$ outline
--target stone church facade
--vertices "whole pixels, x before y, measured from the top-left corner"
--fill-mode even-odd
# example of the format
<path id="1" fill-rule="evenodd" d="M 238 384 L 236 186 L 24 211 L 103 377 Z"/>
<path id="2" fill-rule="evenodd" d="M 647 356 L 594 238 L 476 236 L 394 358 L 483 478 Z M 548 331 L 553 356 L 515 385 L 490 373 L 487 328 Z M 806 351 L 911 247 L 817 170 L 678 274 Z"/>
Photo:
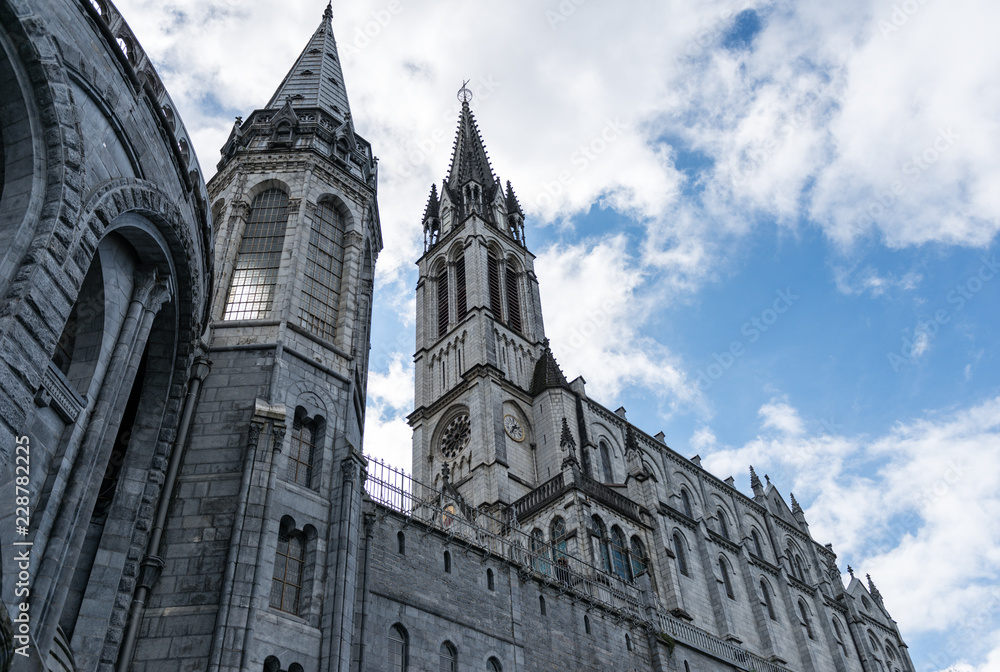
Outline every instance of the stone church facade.
<path id="1" fill-rule="evenodd" d="M 174 104 L 125 21 L 108 0 L 0 0 L 0 599 L 0 669 L 106 671 L 590 670 L 911 672 L 905 643 L 872 581 L 843 584 L 832 548 L 814 541 L 800 506 L 751 472 L 752 494 L 744 494 L 628 421 L 589 398 L 583 378 L 567 381 L 545 337 L 537 280 L 516 195 L 493 172 L 467 96 L 463 97 L 452 161 L 440 188 L 433 186 L 423 217 L 424 251 L 418 264 L 412 476 L 363 455 L 363 437 L 374 270 L 382 242 L 377 201 L 377 161 L 371 145 L 355 131 L 328 7 L 301 54 L 266 105 L 237 120 L 207 185 Z"/>

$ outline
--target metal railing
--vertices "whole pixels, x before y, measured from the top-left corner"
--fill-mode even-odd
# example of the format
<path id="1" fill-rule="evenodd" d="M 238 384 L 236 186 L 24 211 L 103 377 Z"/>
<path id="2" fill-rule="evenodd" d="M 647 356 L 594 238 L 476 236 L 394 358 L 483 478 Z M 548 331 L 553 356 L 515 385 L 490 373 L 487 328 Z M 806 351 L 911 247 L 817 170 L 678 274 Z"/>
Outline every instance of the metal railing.
<path id="1" fill-rule="evenodd" d="M 521 530 L 512 506 L 496 515 L 466 505 L 447 494 L 417 481 L 400 469 L 369 456 L 364 490 L 371 500 L 406 517 L 434 528 L 445 534 L 451 543 L 462 544 L 503 560 L 525 576 L 531 576 L 562 592 L 570 592 L 601 605 L 622 618 L 629 618 L 657 631 L 669 635 L 679 642 L 702 650 L 747 670 L 758 672 L 789 672 L 785 668 L 661 611 L 656 605 L 655 597 L 644 600 L 638 587 L 571 554 L 554 550 Z M 533 509 L 564 488 L 563 480 L 556 477 L 515 503 L 526 511 Z"/>
<path id="2" fill-rule="evenodd" d="M 520 529 L 516 518 L 505 511 L 498 517 L 481 510 L 468 507 L 451 496 L 416 480 L 402 470 L 370 456 L 364 488 L 370 499 L 403 515 L 437 529 L 448 536 L 453 542 L 476 548 L 511 564 L 524 574 L 531 575 L 562 591 L 571 591 L 597 602 L 623 616 L 645 620 L 640 591 L 637 586 L 613 574 L 602 570 L 571 554 L 553 549 L 548 543 L 541 543 Z"/>

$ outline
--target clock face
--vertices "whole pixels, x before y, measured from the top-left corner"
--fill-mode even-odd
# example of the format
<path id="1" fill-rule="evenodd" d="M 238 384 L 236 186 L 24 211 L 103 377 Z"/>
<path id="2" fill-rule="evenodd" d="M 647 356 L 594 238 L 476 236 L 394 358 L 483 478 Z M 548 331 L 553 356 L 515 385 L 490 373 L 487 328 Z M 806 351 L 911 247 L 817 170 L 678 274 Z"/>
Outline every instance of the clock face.
<path id="1" fill-rule="evenodd" d="M 524 440 L 524 431 L 516 418 L 511 415 L 505 415 L 504 420 L 504 428 L 507 434 L 515 441 L 520 442 Z"/>
<path id="2" fill-rule="evenodd" d="M 444 457 L 448 459 L 456 457 L 469 443 L 471 436 L 470 419 L 467 413 L 456 417 L 447 425 L 441 439 L 440 446 L 441 452 Z"/>

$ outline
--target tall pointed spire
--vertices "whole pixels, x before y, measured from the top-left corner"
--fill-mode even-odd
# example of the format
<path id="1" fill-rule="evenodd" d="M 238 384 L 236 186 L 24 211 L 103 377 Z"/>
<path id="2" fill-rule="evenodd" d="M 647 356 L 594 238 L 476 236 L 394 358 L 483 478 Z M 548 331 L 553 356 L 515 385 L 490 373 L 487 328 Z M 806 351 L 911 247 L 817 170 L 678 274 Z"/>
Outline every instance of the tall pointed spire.
<path id="1" fill-rule="evenodd" d="M 484 187 L 492 186 L 496 181 L 482 140 L 476 123 L 467 99 L 463 99 L 459 120 L 459 125 L 454 146 L 452 159 L 447 180 L 447 186 L 453 190 L 460 187 L 470 180 L 474 180 Z"/>
<path id="2" fill-rule="evenodd" d="M 270 109 L 280 107 L 289 99 L 295 108 L 321 108 L 337 117 L 342 118 L 350 113 L 350 109 L 332 26 L 332 5 L 328 4 L 318 27 L 300 55 L 271 98 L 266 107 Z"/>

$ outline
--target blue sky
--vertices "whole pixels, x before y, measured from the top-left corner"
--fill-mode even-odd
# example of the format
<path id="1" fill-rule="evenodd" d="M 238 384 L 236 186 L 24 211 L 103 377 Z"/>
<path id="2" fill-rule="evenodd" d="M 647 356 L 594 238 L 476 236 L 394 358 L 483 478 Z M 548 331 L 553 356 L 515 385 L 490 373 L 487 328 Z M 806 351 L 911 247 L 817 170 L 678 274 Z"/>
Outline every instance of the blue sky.
<path id="1" fill-rule="evenodd" d="M 833 543 L 842 563 L 872 574 L 907 639 L 917 670 L 1000 670 L 1000 330 L 996 329 L 1000 290 L 1000 128 L 1000 43 L 994 36 L 1000 5 L 988 0 L 864 0 L 776 2 L 719 0 L 610 3 L 581 0 L 483 2 L 372 0 L 336 4 L 334 21 L 355 122 L 380 157 L 380 205 L 385 246 L 378 263 L 366 451 L 406 465 L 411 447 L 405 416 L 412 407 L 413 294 L 421 215 L 430 185 L 445 176 L 457 120 L 456 90 L 466 78 L 476 95 L 472 103 L 497 175 L 512 183 L 527 213 L 527 242 L 535 255 L 548 337 L 567 376 L 584 375 L 590 395 L 652 433 L 665 431 L 667 444 L 748 490 L 748 464 L 798 496 L 817 540 Z M 209 175 L 235 117 L 265 103 L 319 21 L 324 2 L 122 0 L 118 5 L 157 64 Z"/>

